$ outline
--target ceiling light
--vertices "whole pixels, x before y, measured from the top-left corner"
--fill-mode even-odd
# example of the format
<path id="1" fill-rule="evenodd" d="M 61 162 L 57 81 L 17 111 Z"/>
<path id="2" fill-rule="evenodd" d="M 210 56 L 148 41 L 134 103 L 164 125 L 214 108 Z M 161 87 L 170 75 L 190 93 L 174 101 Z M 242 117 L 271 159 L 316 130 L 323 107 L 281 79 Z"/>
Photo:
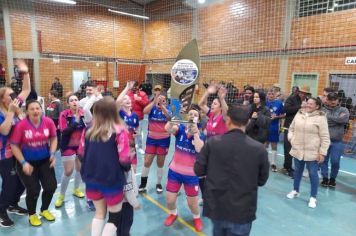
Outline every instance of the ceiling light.
<path id="1" fill-rule="evenodd" d="M 56 2 L 60 3 L 69 4 L 75 5 L 76 3 L 76 1 L 70 0 L 51 0 L 52 2 Z"/>
<path id="2" fill-rule="evenodd" d="M 143 19 L 147 19 L 148 21 L 149 17 L 145 16 L 138 15 L 124 12 L 110 9 L 107 10 L 110 12 L 116 13 L 122 15 L 130 16 Z"/>
<path id="3" fill-rule="evenodd" d="M 205 2 L 205 0 L 198 0 L 199 5 L 200 4 L 204 4 Z"/>

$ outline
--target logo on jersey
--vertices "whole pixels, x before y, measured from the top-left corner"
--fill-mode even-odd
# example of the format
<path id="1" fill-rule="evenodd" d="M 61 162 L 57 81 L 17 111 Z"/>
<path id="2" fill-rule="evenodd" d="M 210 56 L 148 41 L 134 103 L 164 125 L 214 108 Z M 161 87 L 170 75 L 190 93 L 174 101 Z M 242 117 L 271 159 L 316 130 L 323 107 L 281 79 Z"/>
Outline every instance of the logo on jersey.
<path id="1" fill-rule="evenodd" d="M 33 135 L 31 130 L 25 130 L 25 138 L 28 139 L 32 139 Z"/>

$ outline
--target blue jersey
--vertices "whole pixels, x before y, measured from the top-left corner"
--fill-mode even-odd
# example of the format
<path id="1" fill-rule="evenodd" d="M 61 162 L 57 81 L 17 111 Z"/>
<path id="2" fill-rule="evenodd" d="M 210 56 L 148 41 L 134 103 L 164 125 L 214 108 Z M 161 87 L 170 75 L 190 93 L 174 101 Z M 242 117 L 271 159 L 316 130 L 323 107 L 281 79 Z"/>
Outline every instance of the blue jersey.
<path id="1" fill-rule="evenodd" d="M 121 110 L 119 112 L 120 117 L 124 120 L 124 121 L 127 126 L 130 133 L 130 134 L 134 133 L 137 128 L 138 128 L 139 124 L 139 119 L 138 115 L 134 112 L 131 113 L 131 115 L 128 115 L 125 111 Z"/>
<path id="2" fill-rule="evenodd" d="M 265 107 L 266 106 L 270 111 L 271 115 L 275 115 L 278 116 L 282 115 L 284 113 L 284 109 L 283 104 L 280 100 L 276 99 L 273 101 L 266 101 Z M 279 119 L 274 119 L 276 120 L 272 120 L 270 124 L 270 130 L 279 130 Z"/>

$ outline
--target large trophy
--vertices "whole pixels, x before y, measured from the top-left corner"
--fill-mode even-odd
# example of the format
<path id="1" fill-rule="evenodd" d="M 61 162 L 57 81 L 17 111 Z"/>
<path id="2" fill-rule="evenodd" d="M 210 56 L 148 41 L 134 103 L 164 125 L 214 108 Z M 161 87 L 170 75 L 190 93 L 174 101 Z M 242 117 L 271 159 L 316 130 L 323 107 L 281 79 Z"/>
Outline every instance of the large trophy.
<path id="1" fill-rule="evenodd" d="M 188 110 L 191 105 L 194 98 L 196 84 L 198 83 L 200 66 L 200 60 L 197 42 L 195 38 L 182 49 L 177 57 L 176 61 L 171 70 L 171 102 L 173 114 L 172 122 L 183 123 L 191 123 L 192 121 L 187 121 L 187 116 Z"/>

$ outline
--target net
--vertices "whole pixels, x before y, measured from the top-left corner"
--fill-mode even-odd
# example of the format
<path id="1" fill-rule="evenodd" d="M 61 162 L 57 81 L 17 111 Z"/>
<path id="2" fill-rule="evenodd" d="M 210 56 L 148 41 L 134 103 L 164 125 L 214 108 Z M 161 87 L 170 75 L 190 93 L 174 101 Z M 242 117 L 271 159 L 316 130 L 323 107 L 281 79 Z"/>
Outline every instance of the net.
<path id="1" fill-rule="evenodd" d="M 57 3 L 53 1 L 43 0 L 4 0 L 2 4 L 2 19 L 0 23 L 0 62 L 5 70 L 1 75 L 9 85 L 13 74 L 12 58 L 26 58 L 31 67 L 32 83 L 39 94 L 46 97 L 55 77 L 59 78 L 65 92 L 80 90 L 82 82 L 89 79 L 101 84 L 116 97 L 129 79 L 150 83 L 154 86 L 160 84 L 168 95 L 171 84 L 170 71 L 180 50 L 192 39 L 197 39 L 201 61 L 199 86 L 195 90 L 195 101 L 199 100 L 210 80 L 224 84 L 228 91 L 227 97 L 229 102 L 242 97 L 246 84 L 258 89 L 266 90 L 272 88 L 281 91 L 283 97 L 287 97 L 292 91 L 293 86 L 308 85 L 314 97 L 323 94 L 324 87 L 331 87 L 339 91 L 341 104 L 349 109 L 350 115 L 349 124 L 345 130 L 346 154 L 355 156 L 356 131 L 355 118 L 356 84 L 356 31 L 354 25 L 356 18 L 356 1 L 348 0 L 325 0 L 321 1 L 297 0 L 170 0 L 77 0 L 75 5 Z M 118 11 L 143 16 L 149 16 L 149 20 L 124 15 L 112 11 Z"/>

